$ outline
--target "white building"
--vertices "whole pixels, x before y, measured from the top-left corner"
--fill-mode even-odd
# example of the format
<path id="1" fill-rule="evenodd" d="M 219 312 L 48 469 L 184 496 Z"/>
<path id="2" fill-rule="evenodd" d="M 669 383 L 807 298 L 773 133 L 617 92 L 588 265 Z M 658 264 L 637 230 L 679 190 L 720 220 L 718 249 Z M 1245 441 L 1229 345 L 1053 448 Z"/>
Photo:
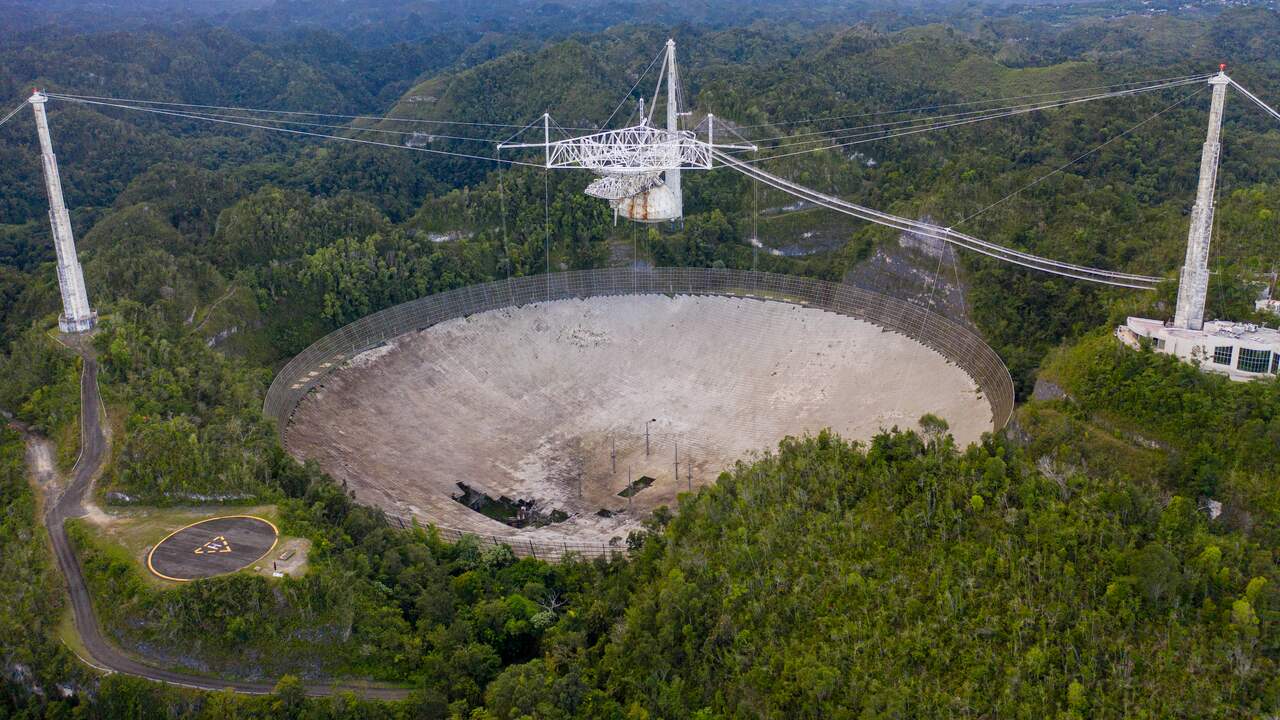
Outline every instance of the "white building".
<path id="1" fill-rule="evenodd" d="M 1177 327 L 1158 320 L 1130 317 L 1125 324 L 1116 328 L 1116 336 L 1122 341 L 1134 348 L 1140 347 L 1143 338 L 1148 340 L 1154 349 L 1198 364 L 1201 369 L 1228 375 L 1232 380 L 1249 380 L 1276 375 L 1280 368 L 1280 331 L 1251 324 L 1241 324 L 1222 321 L 1208 321 L 1198 330 Z"/>

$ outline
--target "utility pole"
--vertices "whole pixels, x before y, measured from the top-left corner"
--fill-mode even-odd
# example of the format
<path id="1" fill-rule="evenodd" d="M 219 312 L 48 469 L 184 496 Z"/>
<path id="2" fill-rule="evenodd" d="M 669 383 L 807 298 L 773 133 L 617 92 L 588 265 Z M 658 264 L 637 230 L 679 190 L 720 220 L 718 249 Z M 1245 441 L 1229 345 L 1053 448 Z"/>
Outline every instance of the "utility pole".
<path id="1" fill-rule="evenodd" d="M 679 132 L 678 123 L 677 78 L 676 55 L 674 39 L 669 39 L 666 44 L 667 82 L 667 102 L 666 111 L 667 129 L 674 139 Z M 665 171 L 665 183 L 673 193 L 675 200 L 675 218 L 683 218 L 681 183 L 681 171 L 678 165 Z"/>
<path id="2" fill-rule="evenodd" d="M 43 170 L 49 203 L 49 215 L 57 261 L 57 272 L 63 305 L 63 312 L 59 319 L 59 326 L 63 333 L 78 333 L 93 329 L 97 316 L 90 307 L 81 267 L 77 256 L 71 224 L 64 200 L 56 158 L 52 148 L 45 107 L 48 97 L 35 89 L 29 101 L 33 108 L 41 150 Z"/>
<path id="3" fill-rule="evenodd" d="M 616 435 L 611 434 L 611 474 L 616 474 Z"/>
<path id="4" fill-rule="evenodd" d="M 1221 150 L 1220 135 L 1226 89 L 1231 82 L 1222 64 L 1219 73 L 1208 81 L 1213 88 L 1207 136 L 1203 145 L 1196 201 L 1192 211 L 1185 259 L 1181 274 L 1174 321 L 1174 327 L 1201 331 L 1203 325 L 1209 275 L 1208 263 L 1215 207 L 1214 197 Z"/>
<path id="5" fill-rule="evenodd" d="M 674 459 L 675 479 L 678 483 L 679 473 L 678 443 L 678 437 L 674 441 Z"/>

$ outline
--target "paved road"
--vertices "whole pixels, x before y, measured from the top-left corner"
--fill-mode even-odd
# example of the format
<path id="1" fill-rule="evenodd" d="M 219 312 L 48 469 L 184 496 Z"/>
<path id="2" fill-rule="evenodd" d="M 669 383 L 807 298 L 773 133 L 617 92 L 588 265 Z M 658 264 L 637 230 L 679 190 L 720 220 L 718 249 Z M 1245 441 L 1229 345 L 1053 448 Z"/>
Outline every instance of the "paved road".
<path id="1" fill-rule="evenodd" d="M 98 365 L 90 352 L 85 352 L 81 382 L 81 454 L 73 469 L 69 484 L 49 507 L 45 517 L 45 524 L 60 568 L 67 581 L 76 628 L 90 657 L 81 659 L 98 668 L 175 685 L 210 690 L 230 689 L 240 693 L 263 694 L 272 692 L 275 682 L 231 681 L 198 676 L 151 666 L 130 657 L 105 638 L 95 616 L 90 597 L 78 560 L 70 545 L 65 529 L 65 520 L 85 515 L 83 501 L 93 479 L 107 455 L 108 446 L 101 427 L 101 403 L 97 382 Z M 387 700 L 404 699 L 409 691 L 400 687 L 367 683 L 340 683 L 308 684 L 305 689 L 309 695 L 325 695 L 349 691 L 365 698 Z"/>

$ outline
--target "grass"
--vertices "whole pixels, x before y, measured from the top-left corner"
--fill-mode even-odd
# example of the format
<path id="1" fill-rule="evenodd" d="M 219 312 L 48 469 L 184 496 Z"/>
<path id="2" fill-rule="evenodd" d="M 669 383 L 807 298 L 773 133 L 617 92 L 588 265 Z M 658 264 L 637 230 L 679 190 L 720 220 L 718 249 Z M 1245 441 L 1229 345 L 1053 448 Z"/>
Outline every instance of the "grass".
<path id="1" fill-rule="evenodd" d="M 69 605 L 62 614 L 56 627 L 56 633 L 59 640 L 79 658 L 84 665 L 90 668 L 93 672 L 104 675 L 109 673 L 92 662 L 90 653 L 84 645 L 81 637 L 74 624 L 73 613 Z"/>
<path id="2" fill-rule="evenodd" d="M 66 423 L 55 432 L 53 439 L 56 450 L 55 463 L 58 471 L 63 474 L 70 473 L 79 457 L 80 451 L 80 424 L 78 416 L 74 421 Z"/>

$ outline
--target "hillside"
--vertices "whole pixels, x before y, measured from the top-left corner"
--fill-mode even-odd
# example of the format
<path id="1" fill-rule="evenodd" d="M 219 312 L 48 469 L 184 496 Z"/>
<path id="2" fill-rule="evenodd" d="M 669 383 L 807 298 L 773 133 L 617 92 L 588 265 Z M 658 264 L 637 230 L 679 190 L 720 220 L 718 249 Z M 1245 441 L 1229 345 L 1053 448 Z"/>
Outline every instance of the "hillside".
<path id="1" fill-rule="evenodd" d="M 102 324 L 92 340 L 112 451 L 88 501 L 94 512 L 68 526 L 106 636 L 134 658 L 219 679 L 280 682 L 272 696 L 194 692 L 118 674 L 100 678 L 82 664 L 40 517 L 80 450 L 80 361 L 53 334 L 59 302 L 40 166 L 28 110 L 0 129 L 0 408 L 20 424 L 0 435 L 0 606 L 0 717 L 772 718 L 791 717 L 1244 717 L 1280 712 L 1280 605 L 1277 383 L 1231 384 L 1166 357 L 1119 346 L 1109 332 L 1125 315 L 1170 316 L 1174 282 L 1144 294 L 1034 273 L 822 211 L 725 169 L 686 172 L 681 224 L 617 224 L 607 204 L 582 194 L 590 175 L 430 154 L 416 147 L 494 157 L 496 143 L 547 112 L 563 127 L 585 132 L 652 100 L 653 73 L 627 95 L 668 36 L 677 39 L 686 104 L 760 143 L 768 171 L 848 200 L 1059 260 L 1173 278 L 1182 258 L 1205 124 L 1206 93 L 1183 87 L 828 149 L 805 142 L 827 131 L 858 132 L 1060 92 L 1210 71 L 1225 57 L 1242 84 L 1280 99 L 1276 14 L 1264 7 L 1062 6 L 745 2 L 732 17 L 723 3 L 486 3 L 467 14 L 454 2 L 363 3 L 278 0 L 198 13 L 170 3 L 94 11 L 119 21 L 109 30 L 38 25 L 0 41 L 0 111 L 19 105 L 33 84 L 64 93 L 148 101 L 337 136 L 325 139 L 55 99 L 48 113 L 85 276 Z M 1020 405 L 1009 428 L 958 448 L 938 417 L 907 418 L 860 446 L 828 433 L 784 440 L 660 510 L 610 558 L 550 564 L 474 538 L 449 543 L 435 529 L 394 526 L 317 467 L 289 456 L 261 405 L 276 371 L 319 337 L 377 311 L 431 294 L 504 278 L 610 266 L 756 269 L 865 285 L 946 314 L 980 334 L 1010 369 Z M 1252 299 L 1274 268 L 1280 204 L 1280 127 L 1233 95 L 1226 118 L 1208 314 L 1257 321 Z M 267 514 L 303 557 L 297 575 L 272 577 L 274 566 L 178 585 L 153 578 L 139 558 L 180 519 L 250 510 Z M 338 680 L 395 688 L 407 701 L 303 697 Z M 54 3 L 42 17 L 53 24 L 70 6 Z M 23 441 L 41 479 L 25 477 Z M 10 1 L 0 19 L 30 7 Z"/>

